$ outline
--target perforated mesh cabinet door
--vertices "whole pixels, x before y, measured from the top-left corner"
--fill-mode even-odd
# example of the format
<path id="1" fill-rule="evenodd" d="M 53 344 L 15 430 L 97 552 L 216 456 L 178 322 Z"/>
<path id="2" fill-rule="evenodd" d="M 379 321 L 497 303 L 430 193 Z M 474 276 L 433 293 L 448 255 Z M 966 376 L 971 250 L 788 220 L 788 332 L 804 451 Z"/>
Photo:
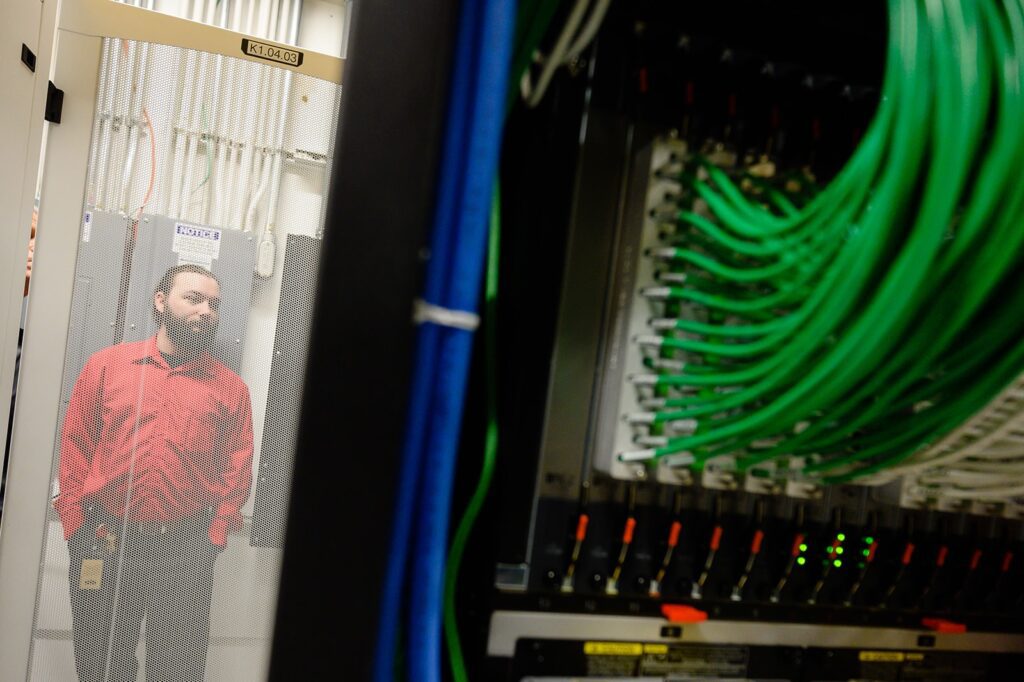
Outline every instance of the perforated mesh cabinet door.
<path id="1" fill-rule="evenodd" d="M 338 86 L 277 67 L 171 47 L 110 39 L 104 41 L 74 290 L 52 473 L 54 494 L 43 549 L 34 620 L 29 680 L 257 680 L 265 675 L 272 632 L 308 330 L 313 307 L 318 248 L 336 117 Z"/>

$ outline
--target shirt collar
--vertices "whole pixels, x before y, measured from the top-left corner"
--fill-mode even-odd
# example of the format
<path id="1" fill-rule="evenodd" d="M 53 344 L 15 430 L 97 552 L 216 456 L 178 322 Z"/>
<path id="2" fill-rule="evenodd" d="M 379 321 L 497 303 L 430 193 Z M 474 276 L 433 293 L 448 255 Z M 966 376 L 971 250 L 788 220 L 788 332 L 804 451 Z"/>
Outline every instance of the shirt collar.
<path id="1" fill-rule="evenodd" d="M 213 358 L 207 351 L 175 368 L 170 368 L 157 347 L 155 334 L 139 346 L 139 351 L 136 357 L 132 359 L 132 363 L 138 365 L 152 364 L 171 372 L 194 376 L 204 376 L 213 378 L 214 374 Z"/>

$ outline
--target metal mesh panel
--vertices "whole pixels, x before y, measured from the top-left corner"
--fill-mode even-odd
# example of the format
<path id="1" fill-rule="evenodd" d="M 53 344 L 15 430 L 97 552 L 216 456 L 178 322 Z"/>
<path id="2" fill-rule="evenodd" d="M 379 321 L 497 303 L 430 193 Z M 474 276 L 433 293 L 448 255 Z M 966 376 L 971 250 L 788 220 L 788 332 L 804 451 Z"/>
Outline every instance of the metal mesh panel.
<path id="1" fill-rule="evenodd" d="M 254 680 L 263 677 L 269 653 L 298 408 L 339 90 L 336 85 L 260 64 L 157 45 L 107 39 L 104 44 L 60 411 L 53 463 L 54 497 L 43 549 L 29 677 L 33 680 Z M 253 498 L 258 487 L 260 501 L 254 517 Z"/>

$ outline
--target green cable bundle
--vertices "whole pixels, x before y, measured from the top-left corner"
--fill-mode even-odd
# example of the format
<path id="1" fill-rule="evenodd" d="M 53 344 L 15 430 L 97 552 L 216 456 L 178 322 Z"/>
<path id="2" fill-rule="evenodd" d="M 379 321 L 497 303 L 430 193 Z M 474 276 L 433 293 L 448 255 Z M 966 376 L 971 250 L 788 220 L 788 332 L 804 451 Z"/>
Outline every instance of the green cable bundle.
<path id="1" fill-rule="evenodd" d="M 1018 171 L 1024 164 L 1024 7 L 1021 0 L 889 0 L 890 35 L 883 90 L 878 112 L 858 149 L 833 182 L 802 204 L 771 188 L 743 183 L 701 157 L 690 158 L 676 177 L 682 188 L 666 243 L 649 254 L 659 260 L 661 285 L 642 291 L 655 305 L 654 334 L 639 340 L 656 351 L 647 361 L 657 372 L 632 379 L 655 396 L 641 401 L 651 412 L 631 416 L 657 447 L 618 454 L 623 461 L 657 460 L 667 455 L 698 468 L 715 456 L 732 455 L 739 470 L 765 466 L 835 482 L 849 481 L 900 463 L 959 426 L 1024 370 L 1024 184 Z"/>

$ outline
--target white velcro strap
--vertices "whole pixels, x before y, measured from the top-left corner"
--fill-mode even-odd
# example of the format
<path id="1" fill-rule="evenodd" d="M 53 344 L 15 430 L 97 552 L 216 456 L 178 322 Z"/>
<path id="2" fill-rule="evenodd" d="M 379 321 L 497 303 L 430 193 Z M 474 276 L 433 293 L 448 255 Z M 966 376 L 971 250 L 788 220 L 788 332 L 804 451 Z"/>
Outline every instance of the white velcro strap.
<path id="1" fill-rule="evenodd" d="M 477 314 L 466 311 L 452 310 L 431 304 L 421 299 L 415 300 L 413 320 L 418 324 L 428 322 L 442 326 L 470 331 L 474 331 L 478 328 L 480 319 Z"/>

